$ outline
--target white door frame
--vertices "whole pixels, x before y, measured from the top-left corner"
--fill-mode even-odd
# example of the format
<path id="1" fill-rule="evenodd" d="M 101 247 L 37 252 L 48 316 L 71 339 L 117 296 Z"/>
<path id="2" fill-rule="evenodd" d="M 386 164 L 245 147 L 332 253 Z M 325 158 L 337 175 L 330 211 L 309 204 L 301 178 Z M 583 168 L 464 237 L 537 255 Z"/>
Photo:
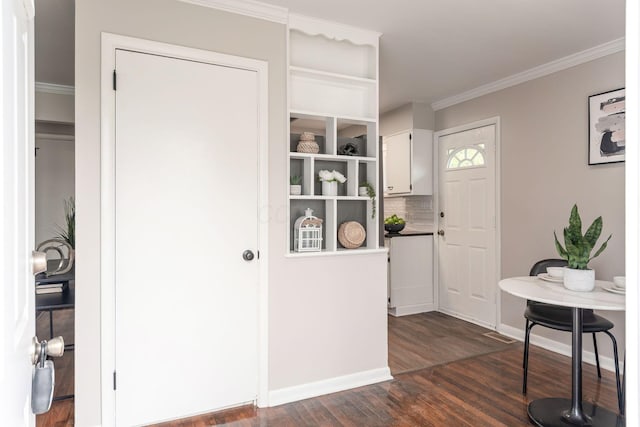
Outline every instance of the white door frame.
<path id="1" fill-rule="evenodd" d="M 259 179 L 258 187 L 259 221 L 258 249 L 259 259 L 258 310 L 258 385 L 257 406 L 268 406 L 268 208 L 268 62 L 190 48 L 102 32 L 101 46 L 101 245 L 101 351 L 101 390 L 102 426 L 115 426 L 115 394 L 113 390 L 113 376 L 115 364 L 115 154 L 115 92 L 113 88 L 113 72 L 115 68 L 116 49 L 124 49 L 176 58 L 253 71 L 257 72 L 259 97 L 258 113 Z"/>
<path id="2" fill-rule="evenodd" d="M 501 314 L 500 293 L 498 290 L 498 282 L 501 277 L 501 212 L 500 208 L 501 204 L 501 142 L 500 116 L 490 118 L 442 130 L 434 133 L 433 156 L 434 184 L 434 191 L 433 200 L 436 231 L 440 229 L 439 204 L 439 139 L 444 136 L 491 125 L 495 125 L 495 230 L 495 258 L 496 262 L 495 269 L 496 274 L 495 281 L 496 290 L 495 294 L 496 302 L 496 329 L 501 323 Z M 436 304 L 438 309 L 440 309 L 439 291 L 439 263 L 437 258 L 439 255 L 439 239 L 434 234 L 434 287 Z M 486 327 L 486 325 L 478 323 L 482 326 Z"/>

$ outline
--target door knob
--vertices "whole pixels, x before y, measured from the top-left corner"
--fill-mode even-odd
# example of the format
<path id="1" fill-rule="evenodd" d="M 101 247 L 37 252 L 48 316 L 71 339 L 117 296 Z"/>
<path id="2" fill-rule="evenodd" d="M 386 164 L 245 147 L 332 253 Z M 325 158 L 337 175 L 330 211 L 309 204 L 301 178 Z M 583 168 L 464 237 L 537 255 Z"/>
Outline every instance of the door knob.
<path id="1" fill-rule="evenodd" d="M 444 236 L 445 235 L 445 231 L 443 229 L 439 229 L 441 230 L 438 230 L 437 234 L 441 236 Z"/>
<path id="2" fill-rule="evenodd" d="M 39 341 L 37 337 L 33 337 L 30 350 L 32 364 L 35 365 L 39 363 L 43 357 L 49 356 L 54 357 L 59 357 L 63 356 L 65 344 L 62 336 L 59 336 L 48 340 Z"/>
<path id="3" fill-rule="evenodd" d="M 250 250 L 245 250 L 242 255 L 242 256 L 245 261 L 251 261 L 253 260 L 255 256 L 253 252 Z"/>

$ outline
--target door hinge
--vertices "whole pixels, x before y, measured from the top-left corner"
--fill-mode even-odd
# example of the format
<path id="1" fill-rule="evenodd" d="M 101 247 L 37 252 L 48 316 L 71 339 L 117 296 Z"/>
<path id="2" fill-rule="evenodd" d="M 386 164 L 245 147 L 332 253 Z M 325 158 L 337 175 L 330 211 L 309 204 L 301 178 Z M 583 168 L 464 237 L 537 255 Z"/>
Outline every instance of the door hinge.
<path id="1" fill-rule="evenodd" d="M 114 68 L 113 73 L 113 81 L 112 79 L 113 85 L 113 89 L 114 91 L 117 90 L 117 80 L 116 71 Z"/>
<path id="2" fill-rule="evenodd" d="M 114 371 L 113 374 L 113 389 L 115 392 L 116 388 L 116 371 Z"/>
<path id="3" fill-rule="evenodd" d="M 257 259 L 260 259 L 260 252 L 258 251 L 256 251 Z"/>
<path id="4" fill-rule="evenodd" d="M 409 139 L 412 140 L 412 135 L 410 132 L 409 137 Z"/>
<path id="5" fill-rule="evenodd" d="M 413 188 L 412 184 L 410 184 L 410 190 L 414 189 Z"/>

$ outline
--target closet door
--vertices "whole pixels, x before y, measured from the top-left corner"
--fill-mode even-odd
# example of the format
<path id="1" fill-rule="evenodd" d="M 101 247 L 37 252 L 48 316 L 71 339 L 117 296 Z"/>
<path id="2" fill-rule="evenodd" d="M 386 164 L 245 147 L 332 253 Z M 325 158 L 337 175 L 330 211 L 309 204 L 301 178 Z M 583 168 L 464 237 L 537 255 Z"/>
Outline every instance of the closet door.
<path id="1" fill-rule="evenodd" d="M 138 425 L 179 418 L 254 401 L 257 394 L 258 341 L 257 326 L 258 259 L 246 260 L 242 255 L 247 250 L 256 251 L 258 235 L 258 78 L 256 72 L 235 68 L 129 51 L 116 50 L 115 217 L 116 425 Z"/>

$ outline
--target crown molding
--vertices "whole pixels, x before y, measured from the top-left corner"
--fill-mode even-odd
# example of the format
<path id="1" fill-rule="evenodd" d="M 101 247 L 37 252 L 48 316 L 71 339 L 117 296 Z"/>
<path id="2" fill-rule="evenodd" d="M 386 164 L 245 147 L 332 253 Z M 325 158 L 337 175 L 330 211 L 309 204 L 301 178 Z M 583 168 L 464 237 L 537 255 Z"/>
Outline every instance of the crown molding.
<path id="1" fill-rule="evenodd" d="M 283 24 L 286 24 L 288 20 L 288 8 L 275 6 L 252 0 L 178 0 L 183 2 L 233 13 L 270 21 Z"/>
<path id="2" fill-rule="evenodd" d="M 445 108 L 491 93 L 535 79 L 560 71 L 615 53 L 625 50 L 625 38 L 623 37 L 594 47 L 550 62 L 513 75 L 443 99 L 437 101 L 431 104 L 432 109 L 435 111 Z"/>
<path id="3" fill-rule="evenodd" d="M 50 83 L 42 82 L 35 82 L 35 92 L 56 94 L 65 95 L 75 95 L 75 90 L 74 86 L 54 84 Z"/>

